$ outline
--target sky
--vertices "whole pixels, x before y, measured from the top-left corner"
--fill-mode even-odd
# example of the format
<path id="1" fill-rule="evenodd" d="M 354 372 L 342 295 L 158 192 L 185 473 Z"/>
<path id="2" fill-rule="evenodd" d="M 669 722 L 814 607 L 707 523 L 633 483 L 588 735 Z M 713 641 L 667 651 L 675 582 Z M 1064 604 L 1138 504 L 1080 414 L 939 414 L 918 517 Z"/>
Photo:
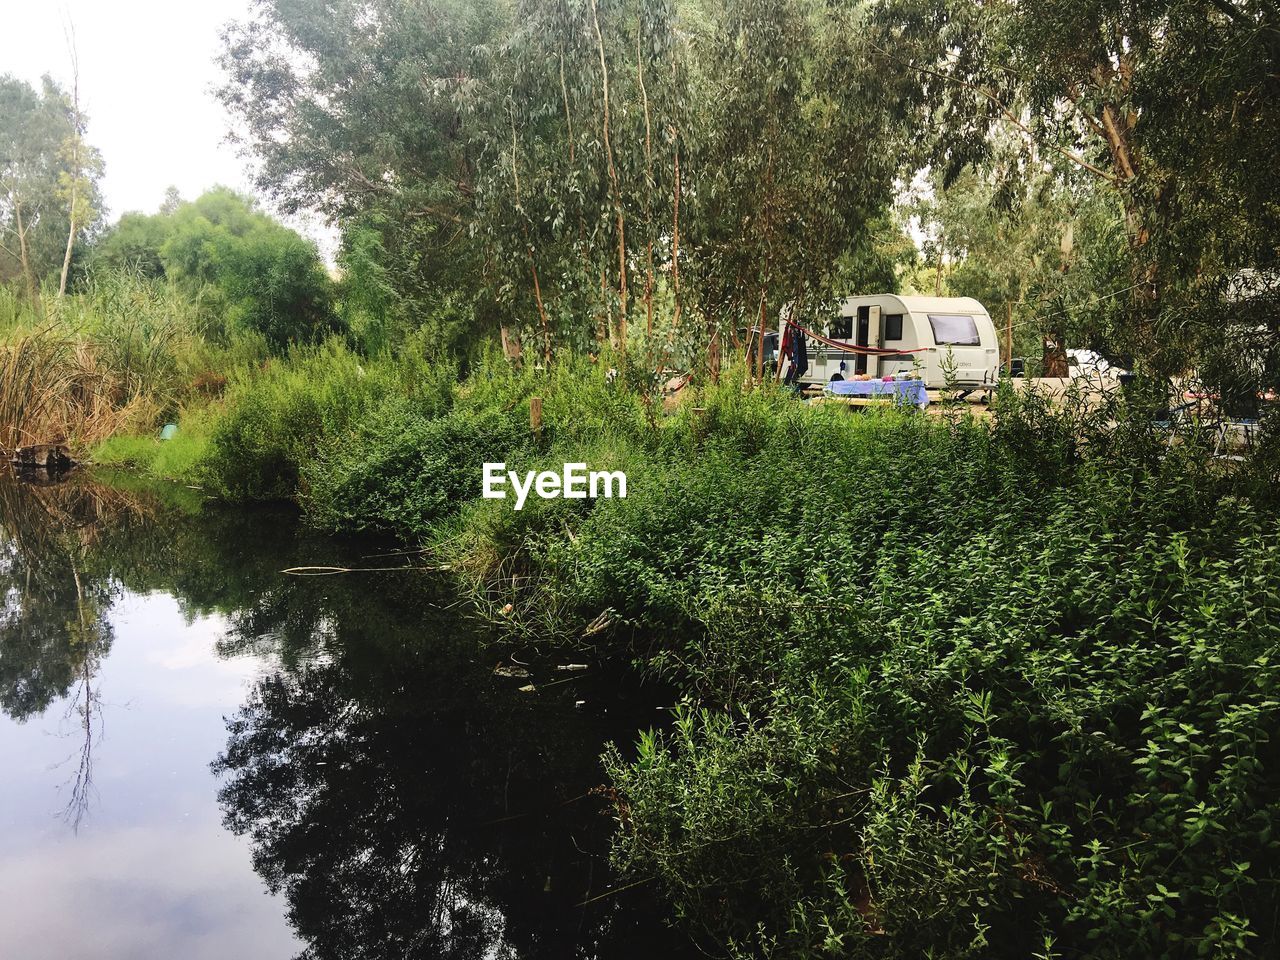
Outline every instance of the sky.
<path id="1" fill-rule="evenodd" d="M 73 23 L 80 64 L 81 102 L 89 121 L 88 140 L 101 151 L 106 165 L 102 186 L 111 222 L 127 211 L 156 212 L 169 185 L 176 186 L 183 197 L 190 200 L 217 183 L 253 194 L 249 165 L 225 139 L 232 122 L 212 93 L 222 78 L 216 62 L 223 25 L 248 14 L 249 0 L 0 0 L 0 18 L 8 39 L 0 48 L 0 74 L 10 73 L 35 85 L 46 72 L 69 90 L 72 72 L 65 26 Z M 317 220 L 292 220 L 289 224 L 318 242 L 328 258 L 333 254 L 334 234 Z"/>
<path id="2" fill-rule="evenodd" d="M 158 590 L 145 596 L 126 591 L 109 606 L 113 642 L 92 682 L 99 699 L 92 756 L 92 789 L 78 830 L 64 816 L 83 741 L 79 715 L 66 697 L 21 724 L 0 713 L 0 754 L 6 763 L 0 795 L 0 927 L 4 958 L 147 958 L 287 960 L 302 949 L 288 925 L 284 900 L 270 895 L 252 865 L 252 843 L 224 828 L 217 790 L 226 779 L 215 776 L 209 765 L 228 745 L 227 722 L 246 701 L 253 683 L 276 665 L 254 657 L 220 657 L 215 646 L 229 628 L 223 616 L 190 616 L 175 598 Z"/>

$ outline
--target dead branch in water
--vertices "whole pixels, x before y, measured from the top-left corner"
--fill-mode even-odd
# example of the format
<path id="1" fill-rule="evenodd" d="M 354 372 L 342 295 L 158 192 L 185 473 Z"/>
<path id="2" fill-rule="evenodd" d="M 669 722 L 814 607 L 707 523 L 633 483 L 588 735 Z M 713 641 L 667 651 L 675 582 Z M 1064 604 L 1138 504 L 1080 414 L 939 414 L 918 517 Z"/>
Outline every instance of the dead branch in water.
<path id="1" fill-rule="evenodd" d="M 448 565 L 439 566 L 411 565 L 388 567 L 375 567 L 353 568 L 321 565 L 319 566 L 301 566 L 286 568 L 280 571 L 282 574 L 294 576 L 328 576 L 352 573 L 375 572 L 392 572 L 415 571 L 440 572 L 450 570 Z"/>

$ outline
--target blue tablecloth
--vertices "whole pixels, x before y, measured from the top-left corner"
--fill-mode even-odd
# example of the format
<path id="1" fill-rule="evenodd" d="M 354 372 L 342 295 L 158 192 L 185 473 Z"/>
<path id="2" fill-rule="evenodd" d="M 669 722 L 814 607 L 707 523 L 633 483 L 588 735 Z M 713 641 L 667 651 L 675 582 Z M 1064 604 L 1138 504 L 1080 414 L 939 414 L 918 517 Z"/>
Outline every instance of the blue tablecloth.
<path id="1" fill-rule="evenodd" d="M 848 396 L 892 399 L 896 401 L 924 408 L 929 402 L 924 381 L 916 379 L 886 382 L 881 380 L 858 381 L 854 380 L 834 381 L 826 385 L 827 392 L 835 396 Z"/>

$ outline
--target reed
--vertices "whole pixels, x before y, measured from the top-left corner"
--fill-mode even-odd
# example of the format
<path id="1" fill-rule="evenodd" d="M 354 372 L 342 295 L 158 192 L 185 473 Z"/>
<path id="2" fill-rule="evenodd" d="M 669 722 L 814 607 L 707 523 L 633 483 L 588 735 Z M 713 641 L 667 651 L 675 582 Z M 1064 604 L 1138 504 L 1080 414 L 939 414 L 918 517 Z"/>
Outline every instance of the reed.
<path id="1" fill-rule="evenodd" d="M 124 381 L 104 364 L 94 344 L 71 336 L 51 325 L 30 329 L 15 328 L 0 343 L 0 447 L 7 455 L 21 445 L 46 442 L 68 442 L 75 446 L 91 446 L 155 409 L 149 395 Z"/>

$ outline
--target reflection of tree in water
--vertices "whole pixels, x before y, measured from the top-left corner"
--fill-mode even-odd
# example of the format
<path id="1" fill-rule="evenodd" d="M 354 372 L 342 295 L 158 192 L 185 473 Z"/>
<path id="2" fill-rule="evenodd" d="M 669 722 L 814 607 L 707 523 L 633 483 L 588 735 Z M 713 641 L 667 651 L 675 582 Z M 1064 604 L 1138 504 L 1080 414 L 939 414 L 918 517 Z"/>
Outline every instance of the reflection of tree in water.
<path id="1" fill-rule="evenodd" d="M 253 838 L 255 867 L 273 889 L 285 893 L 294 928 L 308 943 L 307 958 L 651 957 L 675 955 L 673 936 L 651 918 L 642 929 L 613 897 L 583 909 L 577 905 L 604 891 L 608 878 L 603 857 L 606 824 L 589 789 L 599 782 L 600 735 L 566 704 L 532 699 L 496 682 L 487 668 L 470 661 L 477 648 L 446 621 L 424 619 L 425 592 L 420 582 L 400 589 L 349 577 L 302 589 L 326 591 L 310 609 L 329 631 L 327 655 L 318 661 L 295 655 L 298 665 L 263 678 L 230 726 L 230 742 L 216 769 L 230 776 L 221 793 L 227 824 Z"/>
<path id="2" fill-rule="evenodd" d="M 74 484 L 40 486 L 0 478 L 0 588 L 3 592 L 3 605 L 0 609 L 0 709 L 18 721 L 41 712 L 94 672 L 97 663 L 110 647 L 112 633 L 104 615 L 119 591 L 109 576 L 94 574 L 90 561 L 105 527 L 119 525 L 142 508 L 129 497 Z"/>
<path id="3" fill-rule="evenodd" d="M 66 719 L 73 720 L 79 746 L 65 814 L 78 827 L 89 805 L 92 782 L 92 755 L 96 731 L 101 724 L 100 699 L 94 683 L 97 671 L 113 640 L 106 614 L 118 590 L 109 577 L 92 575 L 87 562 L 104 530 L 137 517 L 142 508 L 128 496 L 73 483 L 53 485 L 18 483 L 4 477 L 0 482 L 0 582 L 4 600 L 0 612 L 0 708 L 19 722 L 44 711 L 57 699 L 67 698 Z"/>
<path id="4" fill-rule="evenodd" d="M 111 627 L 95 598 L 87 595 L 77 561 L 73 557 L 72 572 L 76 585 L 76 606 L 73 617 L 67 624 L 68 645 L 79 665 L 74 695 L 68 700 L 67 717 L 75 716 L 80 743 L 75 774 L 64 813 L 66 818 L 78 829 L 89 810 L 93 780 L 93 750 L 95 739 L 95 727 L 100 730 L 102 718 L 100 694 L 93 684 L 101 661 L 110 646 L 112 638 Z"/>
<path id="5" fill-rule="evenodd" d="M 456 597 L 435 595 L 425 575 L 281 578 L 282 568 L 319 562 L 367 567 L 374 547 L 305 536 L 288 510 L 175 509 L 146 493 L 124 494 L 82 483 L 41 490 L 0 483 L 0 709 L 22 720 L 65 698 L 67 723 L 83 734 L 67 813 L 78 820 L 91 793 L 95 724 L 100 722 L 95 675 L 113 640 L 106 614 L 120 591 L 164 591 L 176 597 L 189 617 L 218 611 L 230 625 L 218 648 L 223 655 L 255 654 L 280 666 L 260 681 L 231 725 L 229 745 L 216 766 L 226 777 L 220 796 L 228 826 L 252 838 L 256 868 L 283 895 L 309 958 L 649 957 L 679 955 L 682 942 L 635 905 L 636 890 L 577 907 L 606 893 L 610 880 L 603 855 L 609 825 L 590 791 L 602 778 L 597 759 L 606 732 L 559 697 L 520 694 L 489 672 L 498 655 L 481 651 L 465 624 L 445 609 Z M 630 741 L 635 723 L 607 733 Z"/>

